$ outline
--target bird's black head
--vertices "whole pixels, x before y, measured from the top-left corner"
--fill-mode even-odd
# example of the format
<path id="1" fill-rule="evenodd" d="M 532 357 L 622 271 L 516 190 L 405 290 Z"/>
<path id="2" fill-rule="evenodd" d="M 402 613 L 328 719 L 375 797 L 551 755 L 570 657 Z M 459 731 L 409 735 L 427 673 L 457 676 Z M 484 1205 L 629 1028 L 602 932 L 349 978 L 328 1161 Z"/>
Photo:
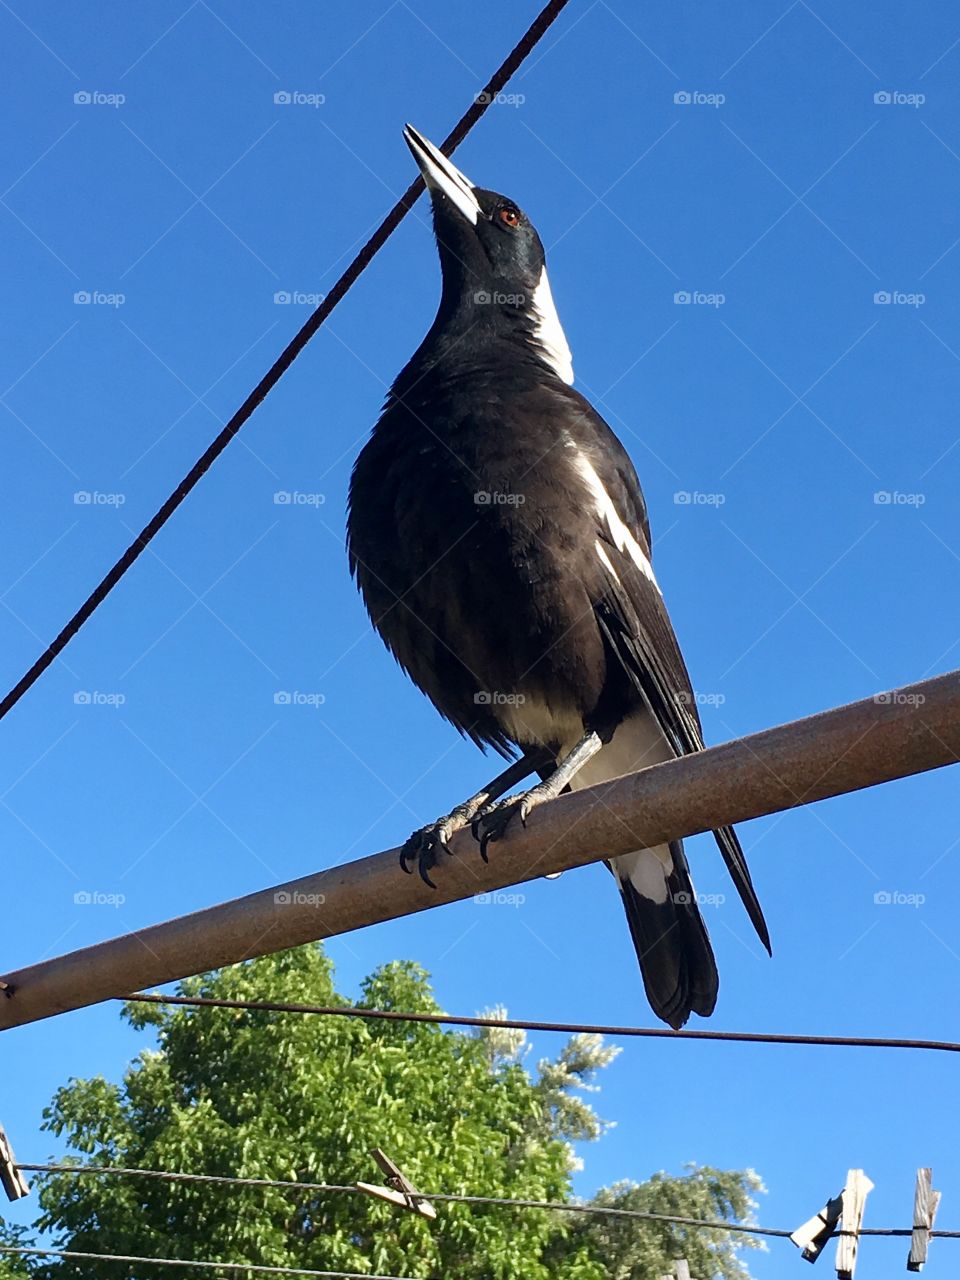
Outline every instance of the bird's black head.
<path id="1" fill-rule="evenodd" d="M 454 316 L 485 329 L 499 327 L 514 332 L 536 350 L 548 368 L 567 382 L 573 382 L 570 353 L 557 316 L 546 274 L 544 248 L 535 227 L 516 203 L 501 194 L 475 186 L 444 154 L 409 124 L 403 134 L 422 173 L 431 198 L 443 279 L 441 315 L 447 322 Z"/>

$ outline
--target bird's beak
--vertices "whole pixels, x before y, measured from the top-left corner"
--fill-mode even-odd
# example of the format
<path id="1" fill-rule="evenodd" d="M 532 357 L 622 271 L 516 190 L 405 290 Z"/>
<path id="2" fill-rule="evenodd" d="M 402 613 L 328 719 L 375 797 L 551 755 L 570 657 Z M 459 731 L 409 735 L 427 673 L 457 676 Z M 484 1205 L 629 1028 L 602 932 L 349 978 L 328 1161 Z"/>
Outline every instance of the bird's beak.
<path id="1" fill-rule="evenodd" d="M 436 147 L 408 123 L 404 129 L 404 137 L 417 163 L 431 196 L 441 192 L 472 225 L 476 226 L 482 211 L 474 193 L 474 184 Z"/>

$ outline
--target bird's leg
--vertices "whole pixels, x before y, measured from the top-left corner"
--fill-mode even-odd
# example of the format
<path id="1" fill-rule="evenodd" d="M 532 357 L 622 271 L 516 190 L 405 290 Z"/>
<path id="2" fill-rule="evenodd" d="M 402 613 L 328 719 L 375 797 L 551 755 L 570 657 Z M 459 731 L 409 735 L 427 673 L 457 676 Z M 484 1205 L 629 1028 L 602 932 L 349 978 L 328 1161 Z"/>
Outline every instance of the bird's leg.
<path id="1" fill-rule="evenodd" d="M 439 849 L 447 850 L 450 836 L 470 825 L 478 814 L 550 759 L 549 753 L 540 747 L 527 752 L 478 792 L 457 806 L 445 816 L 411 834 L 400 851 L 400 864 L 404 871 L 412 873 L 411 863 L 415 860 L 421 877 L 430 888 L 436 888 L 429 876 L 429 871 L 436 863 Z"/>
<path id="2" fill-rule="evenodd" d="M 538 805 L 559 796 L 579 771 L 603 747 L 603 739 L 594 731 L 590 731 L 583 736 L 548 778 L 527 791 L 508 799 L 480 814 L 473 824 L 473 834 L 479 840 L 482 857 L 487 860 L 487 845 L 501 837 L 515 814 L 519 816 L 521 822 L 525 825 L 528 814 Z"/>

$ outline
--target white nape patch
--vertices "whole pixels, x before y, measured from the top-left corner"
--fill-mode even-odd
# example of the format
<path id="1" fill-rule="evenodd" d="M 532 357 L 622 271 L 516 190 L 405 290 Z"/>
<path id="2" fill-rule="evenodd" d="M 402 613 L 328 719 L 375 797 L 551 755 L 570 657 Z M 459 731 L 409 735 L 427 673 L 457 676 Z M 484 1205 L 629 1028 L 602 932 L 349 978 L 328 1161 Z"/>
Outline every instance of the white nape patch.
<path id="1" fill-rule="evenodd" d="M 621 552 L 627 553 L 640 570 L 659 591 L 659 586 L 656 580 L 651 562 L 619 515 L 610 497 L 591 463 L 582 452 L 577 451 L 573 461 L 578 472 L 586 483 L 595 501 L 598 514 L 605 520 L 614 543 Z"/>
<path id="2" fill-rule="evenodd" d="M 598 539 L 595 543 L 595 547 L 598 557 L 619 586 L 621 581 L 601 541 Z"/>
<path id="3" fill-rule="evenodd" d="M 557 313 L 545 266 L 531 300 L 531 308 L 536 321 L 534 337 L 542 352 L 546 364 L 569 386 L 574 382 L 572 355 Z"/>
<path id="4" fill-rule="evenodd" d="M 653 715 L 644 708 L 620 724 L 611 741 L 586 763 L 570 783 L 571 789 L 576 790 L 594 785 L 676 757 Z M 672 867 L 672 858 L 668 844 L 648 850 L 639 850 L 610 860 L 609 865 L 619 879 L 630 881 L 643 896 L 657 903 L 665 902 L 667 897 L 666 876 Z"/>

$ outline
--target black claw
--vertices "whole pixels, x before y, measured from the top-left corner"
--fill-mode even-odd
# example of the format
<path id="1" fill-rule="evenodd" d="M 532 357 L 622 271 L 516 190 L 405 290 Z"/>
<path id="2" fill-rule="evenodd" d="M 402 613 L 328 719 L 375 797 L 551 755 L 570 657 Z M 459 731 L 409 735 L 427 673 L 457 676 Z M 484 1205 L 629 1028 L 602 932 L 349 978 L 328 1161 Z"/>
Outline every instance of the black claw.
<path id="1" fill-rule="evenodd" d="M 448 818 L 420 829 L 410 836 L 400 851 L 400 865 L 407 874 L 412 874 L 414 861 L 424 883 L 435 890 L 436 886 L 428 873 L 437 864 L 439 850 L 443 850 L 449 856 L 454 856 L 449 841 L 448 833 L 443 824 Z M 516 808 L 516 803 L 491 806 L 484 812 L 477 814 L 470 824 L 471 833 L 480 845 L 481 856 L 485 862 L 489 861 L 487 849 L 489 843 L 501 836 Z"/>
<path id="2" fill-rule="evenodd" d="M 471 824 L 471 832 L 474 838 L 480 845 L 480 851 L 484 861 L 488 861 L 486 850 L 491 839 L 495 839 L 494 826 L 496 807 L 491 807 L 477 815 Z"/>
<path id="3" fill-rule="evenodd" d="M 413 874 L 413 864 L 415 863 L 420 876 L 424 883 L 435 890 L 436 886 L 429 876 L 429 872 L 435 864 L 437 846 L 442 843 L 445 848 L 447 843 L 443 842 L 434 826 L 423 828 L 413 833 L 402 846 L 399 858 L 401 869 L 408 874 Z"/>
<path id="4" fill-rule="evenodd" d="M 475 835 L 479 841 L 481 856 L 485 862 L 489 861 L 487 850 L 490 843 L 494 842 L 502 837 L 514 815 L 518 812 L 524 817 L 521 804 L 517 801 L 502 804 L 480 816 L 477 821 Z"/>

